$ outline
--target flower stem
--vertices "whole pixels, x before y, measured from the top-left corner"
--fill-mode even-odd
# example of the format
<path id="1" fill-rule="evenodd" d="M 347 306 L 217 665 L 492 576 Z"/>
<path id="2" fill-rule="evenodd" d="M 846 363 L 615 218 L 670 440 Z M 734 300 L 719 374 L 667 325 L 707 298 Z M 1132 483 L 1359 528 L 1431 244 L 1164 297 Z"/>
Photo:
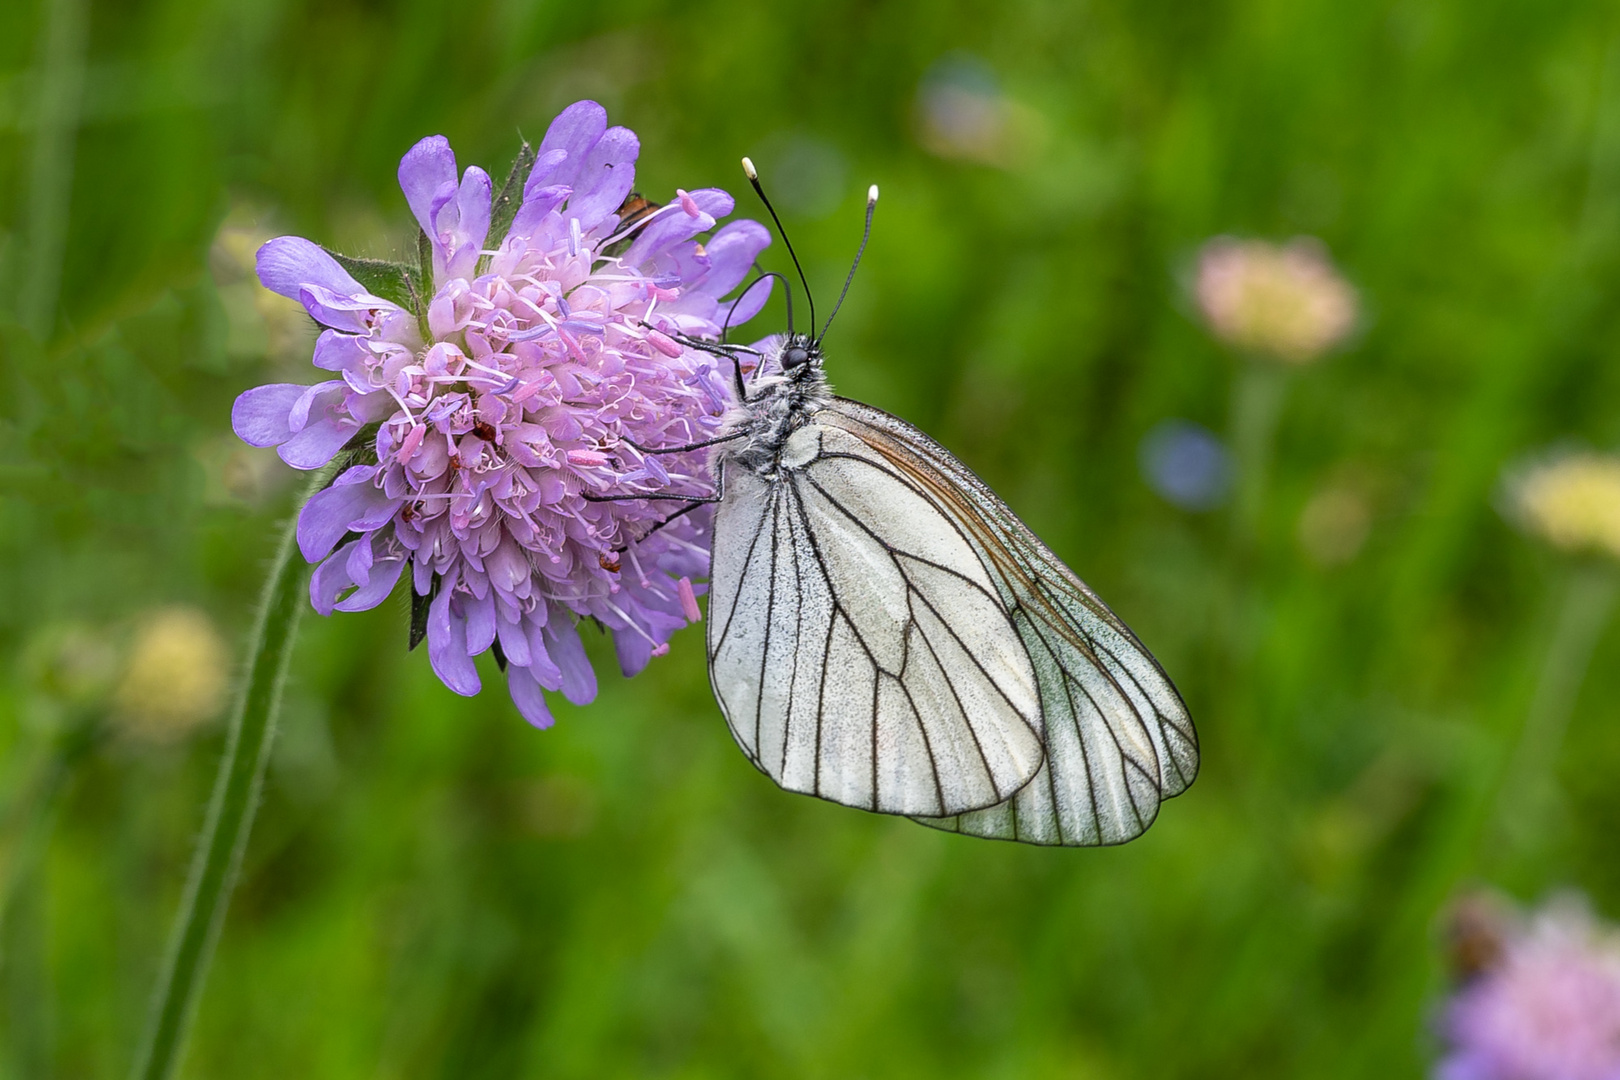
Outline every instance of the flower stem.
<path id="1" fill-rule="evenodd" d="M 1620 569 L 1606 561 L 1578 565 L 1573 568 L 1525 721 L 1497 797 L 1496 820 L 1514 848 L 1522 848 L 1540 834 L 1555 801 L 1551 774 L 1592 655 L 1620 595 Z"/>
<path id="2" fill-rule="evenodd" d="M 226 745 L 204 825 L 154 996 L 148 1022 L 132 1074 L 133 1080 L 166 1080 L 176 1067 L 249 838 L 269 759 L 279 706 L 299 618 L 306 603 L 307 567 L 296 551 L 296 514 L 284 533 L 267 579 L 253 636 L 245 685 L 231 719 Z M 330 466 L 315 475 L 305 500 L 329 484 L 336 471 Z"/>
<path id="3" fill-rule="evenodd" d="M 1274 438 L 1287 385 L 1287 372 L 1274 363 L 1254 358 L 1243 364 L 1233 389 L 1232 412 L 1232 440 L 1237 469 L 1237 486 L 1234 503 L 1234 537 L 1241 549 L 1249 547 L 1257 537 L 1263 512 Z"/>

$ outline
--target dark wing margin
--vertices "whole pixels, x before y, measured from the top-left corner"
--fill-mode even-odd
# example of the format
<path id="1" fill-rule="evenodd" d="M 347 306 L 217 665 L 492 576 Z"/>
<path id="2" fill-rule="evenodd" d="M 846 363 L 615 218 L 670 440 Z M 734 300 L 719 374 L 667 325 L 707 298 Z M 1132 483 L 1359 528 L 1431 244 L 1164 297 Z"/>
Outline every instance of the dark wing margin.
<path id="1" fill-rule="evenodd" d="M 942 817 L 915 816 L 922 824 L 967 834 L 1046 845 L 1095 846 L 1123 843 L 1141 834 L 1154 821 L 1160 802 L 1183 792 L 1195 779 L 1199 760 L 1197 737 L 1185 704 L 1162 668 L 1134 634 L 975 474 L 929 436 L 894 416 L 857 402 L 839 399 L 816 414 L 816 423 L 844 430 L 878 454 L 896 473 L 953 518 L 974 547 L 1000 592 L 1037 673 L 1047 758 L 1031 781 L 1005 802 L 982 810 Z"/>

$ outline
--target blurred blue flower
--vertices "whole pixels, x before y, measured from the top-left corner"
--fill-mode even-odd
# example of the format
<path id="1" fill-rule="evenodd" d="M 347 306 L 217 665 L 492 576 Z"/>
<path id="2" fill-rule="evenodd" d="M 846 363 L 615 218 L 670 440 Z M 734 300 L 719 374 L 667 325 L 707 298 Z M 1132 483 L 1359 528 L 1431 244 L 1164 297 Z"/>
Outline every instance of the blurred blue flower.
<path id="1" fill-rule="evenodd" d="M 1230 490 L 1232 471 L 1229 452 L 1217 436 L 1205 427 L 1187 420 L 1172 419 L 1160 422 L 1145 435 L 1139 448 L 1139 463 L 1144 478 L 1153 489 L 1170 503 L 1184 510 L 1205 511 L 1221 506 Z"/>
<path id="2" fill-rule="evenodd" d="M 1042 127 L 1038 115 L 1004 95 L 995 71 L 979 57 L 967 52 L 954 52 L 939 59 L 920 81 L 916 105 L 917 137 L 924 149 L 940 157 L 1008 168 L 1027 156 Z"/>

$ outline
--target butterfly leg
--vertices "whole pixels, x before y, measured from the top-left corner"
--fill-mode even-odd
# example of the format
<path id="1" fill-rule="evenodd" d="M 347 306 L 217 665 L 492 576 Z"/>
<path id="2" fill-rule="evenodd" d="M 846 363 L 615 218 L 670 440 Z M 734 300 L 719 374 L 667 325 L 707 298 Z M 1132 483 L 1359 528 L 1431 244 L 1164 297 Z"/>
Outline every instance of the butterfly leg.
<path id="1" fill-rule="evenodd" d="M 734 440 L 743 437 L 746 433 L 741 430 L 730 434 L 720 436 L 679 446 L 658 448 L 646 447 L 626 438 L 621 437 L 619 441 L 644 454 L 667 454 L 685 452 L 707 447 Z"/>
<path id="2" fill-rule="evenodd" d="M 669 334 L 670 338 L 681 345 L 726 358 L 732 361 L 734 368 L 734 381 L 739 401 L 747 401 L 747 392 L 737 353 L 746 353 L 757 357 L 761 355 L 757 350 L 741 346 L 711 343 L 682 334 Z"/>
<path id="3" fill-rule="evenodd" d="M 721 469 L 715 493 L 711 496 L 666 495 L 604 496 L 581 493 L 585 500 L 598 502 L 646 500 L 651 501 L 670 500 L 688 503 L 684 507 L 658 522 L 645 534 L 637 539 L 635 543 L 643 542 L 661 528 L 704 505 L 714 504 L 723 500 L 725 493 L 725 471 Z M 628 545 L 615 551 L 627 550 Z"/>
<path id="4" fill-rule="evenodd" d="M 627 551 L 632 545 L 644 542 L 662 528 L 673 523 L 705 503 L 691 503 L 653 525 L 647 532 L 630 543 L 618 548 L 614 549 L 617 554 Z"/>

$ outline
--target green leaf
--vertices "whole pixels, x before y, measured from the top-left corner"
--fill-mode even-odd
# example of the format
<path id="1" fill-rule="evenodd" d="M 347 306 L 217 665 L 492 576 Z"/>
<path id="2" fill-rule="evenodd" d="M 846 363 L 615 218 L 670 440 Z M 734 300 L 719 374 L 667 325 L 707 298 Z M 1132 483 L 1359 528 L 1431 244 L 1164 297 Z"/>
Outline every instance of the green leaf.
<path id="1" fill-rule="evenodd" d="M 432 283 L 434 279 L 433 243 L 424 230 L 419 229 L 417 246 L 418 254 L 419 275 L 418 280 L 426 284 L 423 295 L 428 295 L 431 291 Z M 421 314 L 426 315 L 424 310 Z"/>
<path id="2" fill-rule="evenodd" d="M 414 650 L 426 636 L 430 606 L 440 587 L 440 578 L 435 574 L 427 596 L 417 594 L 414 587 L 411 591 L 411 622 L 409 634 L 409 650 Z"/>
<path id="3" fill-rule="evenodd" d="M 428 318 L 428 305 L 434 289 L 434 263 L 432 242 L 424 230 L 418 230 L 418 275 L 415 280 L 420 283 L 419 294 L 423 300 L 415 309 L 422 338 L 426 343 L 433 340 Z"/>
<path id="4" fill-rule="evenodd" d="M 332 257 L 368 291 L 376 296 L 396 304 L 415 314 L 421 314 L 421 291 L 409 265 L 379 260 L 355 258 L 334 253 Z"/>
<path id="5" fill-rule="evenodd" d="M 521 204 L 523 187 L 537 157 L 536 149 L 524 140 L 505 182 L 493 202 L 488 246 L 499 244 L 505 237 Z"/>

